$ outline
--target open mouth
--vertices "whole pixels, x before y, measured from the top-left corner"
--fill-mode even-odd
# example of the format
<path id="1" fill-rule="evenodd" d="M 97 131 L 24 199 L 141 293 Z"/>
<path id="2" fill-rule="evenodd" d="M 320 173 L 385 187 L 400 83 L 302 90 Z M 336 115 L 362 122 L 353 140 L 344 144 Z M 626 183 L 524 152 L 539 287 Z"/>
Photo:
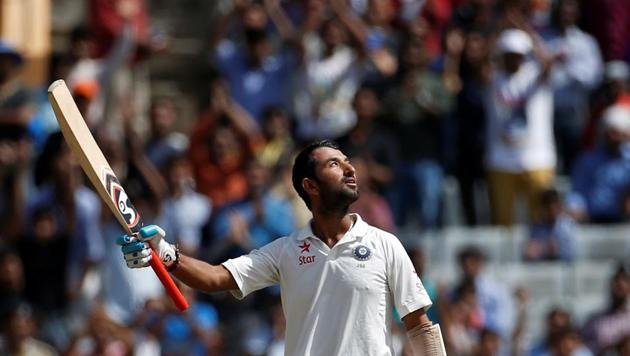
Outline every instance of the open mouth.
<path id="1" fill-rule="evenodd" d="M 356 178 L 346 178 L 344 181 L 345 184 L 351 186 L 356 187 L 357 185 Z"/>

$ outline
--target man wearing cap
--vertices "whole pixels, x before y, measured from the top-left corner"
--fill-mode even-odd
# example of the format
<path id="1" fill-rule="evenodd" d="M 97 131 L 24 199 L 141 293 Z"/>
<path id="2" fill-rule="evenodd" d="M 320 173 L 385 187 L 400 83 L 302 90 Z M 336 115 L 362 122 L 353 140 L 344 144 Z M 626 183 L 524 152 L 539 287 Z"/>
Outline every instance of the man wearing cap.
<path id="1" fill-rule="evenodd" d="M 604 135 L 602 142 L 593 149 L 582 154 L 577 160 L 572 176 L 572 186 L 575 196 L 580 198 L 586 206 L 588 220 L 597 223 L 614 223 L 621 222 L 624 218 L 623 204 L 630 190 L 630 151 L 628 145 L 630 138 L 630 108 L 624 105 L 617 104 L 606 110 L 602 116 Z"/>
<path id="2" fill-rule="evenodd" d="M 493 222 L 502 225 L 510 225 L 514 223 L 514 203 L 518 195 L 526 195 L 529 207 L 530 217 L 535 218 L 539 193 L 553 185 L 556 157 L 552 127 L 553 97 L 548 82 L 549 70 L 553 60 L 543 57 L 528 33 L 517 29 L 508 29 L 501 33 L 496 44 L 498 59 L 498 65 L 491 75 L 491 81 L 485 97 L 485 104 L 488 120 L 487 154 L 486 163 L 488 168 Z M 538 60 L 529 58 L 535 53 Z"/>
<path id="3" fill-rule="evenodd" d="M 630 69 L 625 61 L 618 60 L 606 62 L 604 69 L 604 79 L 603 84 L 599 90 L 593 95 L 590 101 L 591 108 L 587 124 L 584 130 L 582 140 L 582 146 L 585 148 L 591 148 L 596 145 L 599 137 L 601 122 L 604 112 L 612 105 L 620 104 L 630 108 Z"/>

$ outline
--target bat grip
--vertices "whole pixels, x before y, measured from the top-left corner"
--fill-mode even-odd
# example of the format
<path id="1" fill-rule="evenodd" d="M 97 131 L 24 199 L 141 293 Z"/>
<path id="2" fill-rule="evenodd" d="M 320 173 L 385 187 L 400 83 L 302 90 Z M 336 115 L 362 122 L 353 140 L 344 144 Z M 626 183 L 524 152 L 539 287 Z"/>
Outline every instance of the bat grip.
<path id="1" fill-rule="evenodd" d="M 151 248 L 152 252 L 152 257 L 150 261 L 150 265 L 157 276 L 165 288 L 168 294 L 176 306 L 180 311 L 185 311 L 189 306 L 187 301 L 173 281 L 168 272 L 164 266 L 153 248 Z"/>

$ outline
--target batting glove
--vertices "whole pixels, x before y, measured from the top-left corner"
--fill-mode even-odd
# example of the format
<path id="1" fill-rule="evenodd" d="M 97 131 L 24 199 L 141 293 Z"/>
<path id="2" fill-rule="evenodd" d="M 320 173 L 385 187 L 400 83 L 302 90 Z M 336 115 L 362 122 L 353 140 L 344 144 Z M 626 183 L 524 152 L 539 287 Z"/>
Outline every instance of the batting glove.
<path id="1" fill-rule="evenodd" d="M 156 225 L 149 225 L 142 228 L 138 234 L 132 236 L 124 235 L 118 238 L 116 243 L 120 245 L 126 262 L 129 268 L 140 268 L 147 267 L 152 257 L 150 245 L 154 248 L 160 259 L 167 268 L 171 266 L 176 261 L 177 257 L 176 247 L 167 242 L 164 238 L 166 234 L 163 229 Z"/>

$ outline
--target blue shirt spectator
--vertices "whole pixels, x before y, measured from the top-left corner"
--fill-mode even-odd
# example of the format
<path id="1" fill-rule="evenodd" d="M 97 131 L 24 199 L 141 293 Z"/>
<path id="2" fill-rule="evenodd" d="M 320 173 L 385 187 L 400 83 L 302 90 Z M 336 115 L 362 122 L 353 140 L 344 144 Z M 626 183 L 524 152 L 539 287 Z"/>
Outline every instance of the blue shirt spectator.
<path id="1" fill-rule="evenodd" d="M 165 316 L 164 321 L 164 327 L 161 339 L 162 353 L 165 355 L 182 355 L 182 354 L 199 356 L 208 354 L 207 348 L 203 341 L 196 336 L 195 328 L 205 331 L 210 331 L 218 327 L 218 315 L 217 311 L 213 305 L 206 302 L 196 301 L 185 314 L 175 313 L 171 313 Z"/>
<path id="2" fill-rule="evenodd" d="M 248 188 L 247 197 L 241 201 L 237 201 L 227 205 L 219 211 L 212 227 L 212 232 L 214 243 L 211 249 L 213 256 L 222 260 L 227 258 L 236 257 L 251 250 L 265 245 L 279 237 L 286 236 L 296 227 L 292 207 L 289 201 L 275 196 L 268 191 L 269 169 L 257 160 L 252 160 L 247 164 L 246 173 Z"/>
<path id="3" fill-rule="evenodd" d="M 224 208 L 217 217 L 214 226 L 214 236 L 220 240 L 231 238 L 233 234 L 233 230 L 236 224 L 243 223 L 247 226 L 247 234 L 250 240 L 245 244 L 252 248 L 258 248 L 280 237 L 288 235 L 294 228 L 294 224 L 293 213 L 289 202 L 277 198 L 270 194 L 265 194 L 261 200 L 262 208 L 262 215 L 257 217 L 257 208 L 253 201 L 247 200 L 233 204 Z"/>
<path id="4" fill-rule="evenodd" d="M 556 260 L 571 261 L 575 256 L 576 223 L 572 216 L 566 212 L 561 198 L 558 192 L 554 188 L 541 193 L 541 215 L 538 222 L 531 226 L 529 239 L 524 252 L 526 259 L 531 261 L 540 260 Z"/>
<path id="5" fill-rule="evenodd" d="M 481 312 L 483 316 L 483 328 L 496 332 L 501 335 L 503 341 L 508 342 L 512 334 L 515 319 L 514 310 L 514 302 L 508 287 L 495 281 L 487 276 L 483 271 L 485 261 L 485 257 L 481 250 L 474 246 L 468 246 L 458 253 L 458 259 L 462 274 L 462 283 L 473 283 L 475 288 L 476 300 Z"/>
<path id="6" fill-rule="evenodd" d="M 605 139 L 603 144 L 581 155 L 576 163 L 572 176 L 572 182 L 573 190 L 586 202 L 587 212 L 590 221 L 598 223 L 609 223 L 622 222 L 623 216 L 622 201 L 630 185 L 630 153 L 625 147 L 630 134 L 630 109 L 615 104 L 604 113 Z"/>
<path id="7" fill-rule="evenodd" d="M 52 187 L 47 185 L 33 193 L 28 209 L 28 216 L 43 206 L 51 205 L 52 211 L 57 227 L 60 231 L 69 230 L 71 235 L 69 250 L 69 258 L 68 265 L 71 281 L 78 282 L 77 278 L 81 278 L 82 270 L 89 264 L 100 262 L 104 255 L 104 243 L 101 234 L 100 225 L 101 201 L 95 193 L 84 186 L 78 187 L 74 193 L 74 217 L 70 218 L 61 206 L 53 203 L 58 200 Z M 68 227 L 71 223 L 75 227 Z M 31 226 L 30 222 L 27 226 Z"/>
<path id="8" fill-rule="evenodd" d="M 543 244 L 547 246 L 552 245 L 551 250 L 545 249 L 545 253 L 538 258 L 532 259 L 556 259 L 566 261 L 574 260 L 575 254 L 576 222 L 568 215 L 564 214 L 555 219 L 552 223 L 537 224 L 532 227 L 530 237 L 530 242 L 534 242 L 539 244 Z"/>
<path id="9" fill-rule="evenodd" d="M 287 102 L 288 89 L 292 71 L 295 65 L 295 57 L 291 51 L 285 50 L 279 53 L 262 55 L 258 62 L 252 59 L 249 47 L 242 47 L 230 40 L 223 40 L 218 45 L 214 54 L 214 61 L 222 76 L 228 81 L 233 99 L 242 106 L 256 119 L 258 123 L 262 123 L 264 112 L 269 106 L 286 106 Z"/>

